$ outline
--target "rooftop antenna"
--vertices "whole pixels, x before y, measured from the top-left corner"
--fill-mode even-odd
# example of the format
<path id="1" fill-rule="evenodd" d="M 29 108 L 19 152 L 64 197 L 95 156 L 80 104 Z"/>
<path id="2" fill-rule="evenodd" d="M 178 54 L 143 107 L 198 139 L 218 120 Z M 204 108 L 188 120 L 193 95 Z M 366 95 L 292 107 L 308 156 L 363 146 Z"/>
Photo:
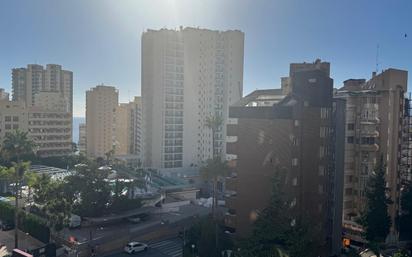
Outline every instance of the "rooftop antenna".
<path id="1" fill-rule="evenodd" d="M 376 53 L 376 65 L 375 69 L 376 73 L 378 73 L 379 63 L 379 44 L 377 44 Z"/>

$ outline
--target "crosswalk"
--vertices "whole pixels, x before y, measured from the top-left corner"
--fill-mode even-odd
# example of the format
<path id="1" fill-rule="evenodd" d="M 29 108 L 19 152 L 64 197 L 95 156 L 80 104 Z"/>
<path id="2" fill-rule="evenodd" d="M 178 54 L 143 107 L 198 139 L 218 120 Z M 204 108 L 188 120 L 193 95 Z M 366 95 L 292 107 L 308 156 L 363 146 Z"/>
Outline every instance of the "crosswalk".
<path id="1" fill-rule="evenodd" d="M 167 240 L 154 243 L 150 244 L 149 245 L 150 248 L 155 249 L 166 255 L 170 256 L 171 257 L 182 257 L 183 255 L 182 247 L 182 243 L 180 240 L 176 239 L 169 239 L 171 240 Z"/>

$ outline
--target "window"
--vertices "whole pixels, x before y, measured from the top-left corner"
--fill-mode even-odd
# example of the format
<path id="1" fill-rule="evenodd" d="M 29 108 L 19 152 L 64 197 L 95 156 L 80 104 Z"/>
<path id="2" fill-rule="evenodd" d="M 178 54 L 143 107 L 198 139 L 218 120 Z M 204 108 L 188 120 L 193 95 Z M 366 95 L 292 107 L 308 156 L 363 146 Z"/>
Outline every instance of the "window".
<path id="1" fill-rule="evenodd" d="M 322 158 L 325 156 L 325 151 L 326 153 L 325 148 L 324 146 L 320 146 L 319 151 L 319 157 Z"/>
<path id="2" fill-rule="evenodd" d="M 347 126 L 348 131 L 353 131 L 354 130 L 354 126 L 356 126 L 352 123 L 348 123 Z"/>
<path id="3" fill-rule="evenodd" d="M 296 206 L 297 201 L 295 197 L 290 203 L 290 207 L 292 208 L 292 207 Z"/>
<path id="4" fill-rule="evenodd" d="M 298 183 L 297 178 L 298 177 L 296 177 L 292 179 L 292 184 L 293 186 L 297 186 Z"/>
<path id="5" fill-rule="evenodd" d="M 297 127 L 299 126 L 299 120 L 294 120 L 294 126 Z"/>
<path id="6" fill-rule="evenodd" d="M 10 130 L 11 128 L 11 124 L 5 124 L 5 128 L 6 130 Z"/>
<path id="7" fill-rule="evenodd" d="M 362 137 L 361 140 L 361 144 L 363 144 L 370 145 L 375 144 L 375 138 L 373 137 Z"/>
<path id="8" fill-rule="evenodd" d="M 321 119 L 327 119 L 329 116 L 329 108 L 322 107 L 320 110 L 320 115 Z"/>
<path id="9" fill-rule="evenodd" d="M 6 122 L 10 122 L 11 120 L 11 116 L 5 116 L 5 120 Z"/>
<path id="10" fill-rule="evenodd" d="M 324 188 L 323 190 L 323 185 L 318 185 L 318 192 L 319 194 L 323 194 Z"/>
<path id="11" fill-rule="evenodd" d="M 19 117 L 17 116 L 13 116 L 13 120 L 14 122 L 18 122 L 19 121 Z"/>
<path id="12" fill-rule="evenodd" d="M 323 166 L 319 166 L 319 176 L 324 176 L 325 174 L 325 167 Z"/>
<path id="13" fill-rule="evenodd" d="M 353 144 L 354 142 L 354 137 L 353 136 L 349 136 L 348 138 L 347 136 L 347 143 L 349 144 Z"/>
<path id="14" fill-rule="evenodd" d="M 18 129 L 19 128 L 18 124 L 13 124 L 13 129 Z"/>
<path id="15" fill-rule="evenodd" d="M 292 161 L 292 166 L 297 166 L 298 164 L 298 159 L 297 158 L 293 158 Z"/>
<path id="16" fill-rule="evenodd" d="M 327 134 L 328 128 L 326 127 L 320 127 L 320 138 L 325 138 Z"/>

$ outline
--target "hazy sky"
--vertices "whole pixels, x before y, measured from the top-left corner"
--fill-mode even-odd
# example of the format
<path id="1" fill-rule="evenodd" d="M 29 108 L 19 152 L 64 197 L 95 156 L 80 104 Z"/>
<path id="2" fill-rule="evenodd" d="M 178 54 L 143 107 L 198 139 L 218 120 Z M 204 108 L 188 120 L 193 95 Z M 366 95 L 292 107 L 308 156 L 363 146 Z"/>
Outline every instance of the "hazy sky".
<path id="1" fill-rule="evenodd" d="M 177 28 L 181 25 L 222 30 L 231 29 L 239 29 L 245 33 L 244 95 L 257 88 L 274 88 L 280 86 L 280 77 L 288 74 L 288 66 L 290 62 L 312 61 L 318 57 L 331 62 L 331 75 L 335 80 L 335 87 L 340 86 L 343 80 L 350 78 L 369 78 L 371 72 L 375 69 L 377 44 L 380 44 L 379 59 L 379 70 L 390 67 L 412 70 L 412 0 L 266 0 L 80 0 L 0 0 L 0 86 L 10 91 L 11 87 L 11 68 L 25 66 L 29 63 L 57 63 L 74 72 L 74 96 L 75 116 L 84 116 L 85 90 L 99 83 L 117 86 L 120 92 L 120 101 L 124 102 L 136 95 L 140 95 L 140 36 L 145 29 Z"/>

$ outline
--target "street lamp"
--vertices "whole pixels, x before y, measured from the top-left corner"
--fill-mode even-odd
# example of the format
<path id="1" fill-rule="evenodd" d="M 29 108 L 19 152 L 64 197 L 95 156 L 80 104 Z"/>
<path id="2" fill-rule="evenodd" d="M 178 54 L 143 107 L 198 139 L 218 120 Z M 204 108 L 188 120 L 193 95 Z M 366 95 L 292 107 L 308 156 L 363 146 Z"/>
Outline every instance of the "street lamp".
<path id="1" fill-rule="evenodd" d="M 194 256 L 195 245 L 193 244 L 191 245 L 192 249 L 192 256 Z"/>

